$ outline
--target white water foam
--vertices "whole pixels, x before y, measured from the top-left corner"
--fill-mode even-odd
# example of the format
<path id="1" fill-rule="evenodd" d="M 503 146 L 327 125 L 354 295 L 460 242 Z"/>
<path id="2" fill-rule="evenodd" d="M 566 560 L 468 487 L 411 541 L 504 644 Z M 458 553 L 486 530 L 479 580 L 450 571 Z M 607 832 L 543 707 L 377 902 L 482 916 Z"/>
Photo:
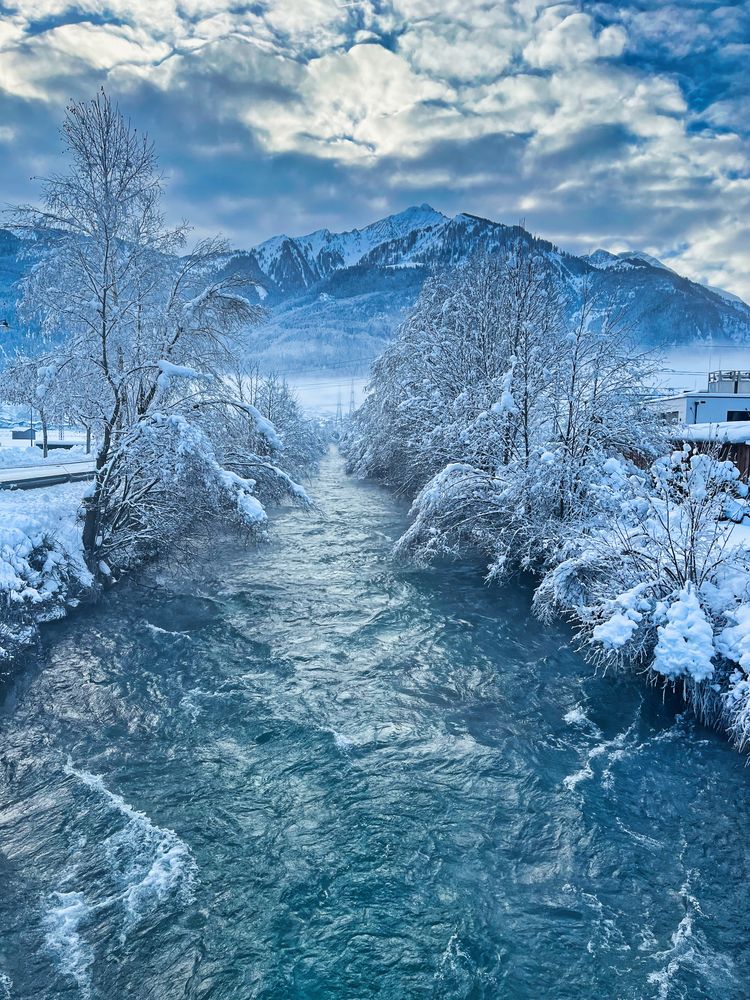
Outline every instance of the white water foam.
<path id="1" fill-rule="evenodd" d="M 196 722 L 204 709 L 195 700 L 195 696 L 203 693 L 198 688 L 188 690 L 183 696 L 180 701 L 179 706 L 190 718 L 192 722 Z"/>
<path id="2" fill-rule="evenodd" d="M 660 850 L 663 846 L 660 841 L 646 835 L 638 833 L 628 827 L 617 817 L 615 817 L 619 829 L 637 843 L 652 850 Z"/>
<path id="3" fill-rule="evenodd" d="M 588 752 L 581 768 L 576 772 L 563 778 L 563 785 L 570 790 L 575 790 L 578 784 L 594 777 L 594 771 L 591 765 L 593 761 L 602 756 L 606 756 L 609 765 L 625 756 L 626 752 L 625 748 L 628 740 L 635 730 L 638 718 L 639 712 L 636 712 L 636 716 L 627 729 L 610 740 L 604 741 L 596 745 Z M 603 782 L 606 788 L 611 784 L 611 771 L 609 766 L 603 771 Z"/>
<path id="4" fill-rule="evenodd" d="M 453 933 L 450 938 L 440 958 L 435 978 L 443 979 L 446 969 L 457 971 L 459 961 L 462 960 L 468 961 L 469 957 L 462 949 L 460 943 L 458 933 Z"/>
<path id="5" fill-rule="evenodd" d="M 688 967 L 705 979 L 711 988 L 711 995 L 729 995 L 727 988 L 729 982 L 735 980 L 732 961 L 726 956 L 714 952 L 707 948 L 703 935 L 695 930 L 694 923 L 696 918 L 705 916 L 696 897 L 691 893 L 690 874 L 680 890 L 680 895 L 685 911 L 670 939 L 670 947 L 654 953 L 651 957 L 654 961 L 664 963 L 660 969 L 649 974 L 648 983 L 657 988 L 653 1000 L 669 1000 L 673 997 L 687 1000 L 688 995 L 675 980 L 682 967 Z"/>
<path id="6" fill-rule="evenodd" d="M 124 884 L 120 898 L 124 906 L 128 927 L 156 910 L 168 895 L 175 894 L 185 905 L 191 901 L 196 877 L 196 864 L 190 848 L 170 829 L 156 826 L 146 814 L 134 808 L 120 795 L 110 790 L 101 776 L 76 769 L 69 758 L 65 770 L 92 790 L 98 793 L 127 821 L 123 829 L 107 838 L 105 845 L 111 865 Z"/>
<path id="7" fill-rule="evenodd" d="M 0 1000 L 11 1000 L 13 983 L 10 977 L 4 973 L 0 973 Z"/>
<path id="8" fill-rule="evenodd" d="M 55 954 L 61 972 L 75 980 L 82 994 L 87 997 L 91 995 L 90 970 L 94 960 L 93 949 L 82 938 L 80 930 L 81 926 L 91 914 L 92 909 L 82 892 L 55 892 L 52 896 L 50 906 L 44 918 L 46 930 L 45 942 L 48 949 Z"/>
<path id="9" fill-rule="evenodd" d="M 192 637 L 187 632 L 168 630 L 146 621 L 142 623 L 145 629 L 156 635 L 167 635 L 187 639 L 188 641 L 192 641 Z"/>
<path id="10" fill-rule="evenodd" d="M 671 948 L 653 954 L 652 958 L 656 961 L 666 961 L 665 965 L 659 970 L 651 973 L 648 977 L 648 982 L 658 988 L 655 997 L 659 1000 L 668 1000 L 674 978 L 683 965 L 692 963 L 695 956 L 695 950 L 693 944 L 693 919 L 696 914 L 701 914 L 699 902 L 689 892 L 689 883 L 685 883 L 680 891 L 686 908 L 685 913 L 671 937 Z"/>
<path id="11" fill-rule="evenodd" d="M 455 931 L 450 937 L 439 959 L 436 971 L 433 976 L 433 989 L 432 996 L 437 1000 L 450 996 L 498 996 L 498 984 L 494 975 L 487 970 L 478 968 L 475 961 L 462 945 L 459 933 Z"/>
<path id="12" fill-rule="evenodd" d="M 607 767 L 602 773 L 602 784 L 605 789 L 612 789 L 614 778 L 612 765 L 618 761 L 634 756 L 651 747 L 664 741 L 669 741 L 683 734 L 682 722 L 684 717 L 677 715 L 675 719 L 675 724 L 669 728 L 661 730 L 639 743 L 633 743 L 616 750 L 609 755 Z"/>
<path id="13" fill-rule="evenodd" d="M 343 752 L 348 752 L 354 746 L 354 742 L 349 738 L 337 732 L 333 732 L 334 742 L 337 748 Z"/>
<path id="14" fill-rule="evenodd" d="M 574 708 L 570 710 L 563 716 L 563 720 L 566 724 L 571 725 L 587 726 L 599 731 L 598 726 L 589 719 L 581 705 L 577 704 Z"/>
<path id="15" fill-rule="evenodd" d="M 574 894 L 579 902 L 592 911 L 594 916 L 591 922 L 591 935 L 587 943 L 587 952 L 593 956 L 599 952 L 606 952 L 617 951 L 624 952 L 632 950 L 618 924 L 619 914 L 601 901 L 595 893 L 587 892 L 567 882 L 563 887 L 563 891 Z"/>

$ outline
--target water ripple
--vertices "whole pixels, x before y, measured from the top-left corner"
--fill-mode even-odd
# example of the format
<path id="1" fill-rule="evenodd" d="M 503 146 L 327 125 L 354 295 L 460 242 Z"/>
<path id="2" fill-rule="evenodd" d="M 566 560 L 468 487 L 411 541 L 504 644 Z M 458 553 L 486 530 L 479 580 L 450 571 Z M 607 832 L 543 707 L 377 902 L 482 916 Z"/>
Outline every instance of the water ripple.
<path id="1" fill-rule="evenodd" d="M 572 651 L 565 626 L 543 627 L 530 616 L 530 585 L 521 579 L 501 590 L 483 585 L 479 568 L 467 562 L 419 570 L 391 562 L 390 543 L 404 528 L 406 507 L 375 487 L 346 479 L 334 453 L 311 489 L 326 511 L 322 520 L 292 510 L 275 513 L 271 543 L 252 550 L 230 537 L 213 538 L 194 567 L 162 567 L 49 630 L 45 656 L 9 684 L 0 721 L 0 969 L 0 999 L 55 1000 L 67 995 L 142 1000 L 498 1000 L 579 1000 L 590 997 L 742 1000 L 750 973 L 746 884 L 750 878 L 748 774 L 740 757 L 634 676 L 599 676 Z"/>

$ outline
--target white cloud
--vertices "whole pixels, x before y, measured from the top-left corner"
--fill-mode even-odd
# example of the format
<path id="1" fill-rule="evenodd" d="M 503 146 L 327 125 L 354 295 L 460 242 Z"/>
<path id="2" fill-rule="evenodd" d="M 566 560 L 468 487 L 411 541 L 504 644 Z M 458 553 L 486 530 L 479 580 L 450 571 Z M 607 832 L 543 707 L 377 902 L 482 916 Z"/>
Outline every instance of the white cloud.
<path id="1" fill-rule="evenodd" d="M 399 36 L 398 51 L 404 55 L 415 70 L 437 78 L 470 82 L 498 77 L 508 69 L 524 38 L 524 32 L 517 18 L 501 5 L 474 5 L 466 4 L 456 19 L 446 18 L 443 9 L 440 16 L 407 22 L 408 28 Z"/>
<path id="2" fill-rule="evenodd" d="M 599 59 L 621 55 L 627 43 L 627 36 L 623 28 L 617 25 L 605 27 L 597 32 L 593 19 L 588 14 L 577 12 L 565 15 L 564 9 L 556 7 L 545 11 L 536 23 L 534 36 L 524 49 L 524 57 L 531 66 L 548 69 L 560 67 L 569 68 Z"/>
<path id="3" fill-rule="evenodd" d="M 669 258 L 670 266 L 694 280 L 728 290 L 750 302 L 750 274 L 748 270 L 748 248 L 750 244 L 750 223 L 730 211 L 724 214 L 718 213 L 713 226 L 697 228 L 689 234 L 687 247 Z M 743 193 L 746 205 L 750 191 L 747 182 Z"/>
<path id="4" fill-rule="evenodd" d="M 170 45 L 155 40 L 143 29 L 133 29 L 127 26 L 112 26 L 84 23 L 61 25 L 37 37 L 36 44 L 41 48 L 57 53 L 61 56 L 81 61 L 96 70 L 107 70 L 124 63 L 154 64 L 166 57 L 171 52 Z"/>
<path id="5" fill-rule="evenodd" d="M 545 233 L 545 214 L 559 216 L 557 236 L 582 224 L 578 214 L 597 202 L 603 219 L 618 215 L 617 229 L 609 237 L 678 253 L 680 265 L 696 277 L 709 254 L 714 282 L 749 295 L 750 252 L 743 222 L 750 210 L 747 102 L 736 86 L 708 94 L 700 115 L 689 107 L 678 70 L 653 70 L 653 56 L 681 60 L 679 73 L 691 71 L 686 55 L 734 60 L 724 80 L 740 80 L 749 4 L 731 4 L 708 10 L 705 2 L 653 0 L 646 9 L 625 3 L 586 5 L 538 0 L 390 0 L 388 4 L 365 0 L 351 8 L 342 0 L 261 0 L 247 11 L 218 0 L 15 0 L 14 11 L 0 21 L 0 94 L 58 108 L 67 95 L 84 96 L 104 83 L 126 103 L 157 87 L 166 106 L 191 103 L 197 126 L 192 154 L 204 163 L 239 154 L 254 141 L 268 154 L 295 153 L 316 158 L 324 168 L 366 171 L 371 178 L 383 164 L 382 189 L 503 190 L 490 203 L 509 211 L 529 211 Z M 513 148 L 513 164 L 468 161 L 453 153 L 490 136 L 503 136 Z M 0 141 L 23 143 L 25 122 L 3 120 Z M 720 234 L 702 231 L 709 213 L 721 219 Z M 210 140 L 201 145 L 200 121 L 210 121 Z M 61 23 L 39 33 L 39 23 Z"/>
<path id="6" fill-rule="evenodd" d="M 425 102 L 449 99 L 452 93 L 445 85 L 413 73 L 403 58 L 377 45 L 355 45 L 346 52 L 329 53 L 293 70 L 299 102 L 280 100 L 254 103 L 243 112 L 242 119 L 258 132 L 267 148 L 276 152 L 297 149 L 317 155 L 347 160 L 394 154 L 413 155 L 440 131 L 440 122 L 448 122 L 453 113 L 437 108 L 430 111 L 433 121 L 431 125 L 425 110 Z"/>

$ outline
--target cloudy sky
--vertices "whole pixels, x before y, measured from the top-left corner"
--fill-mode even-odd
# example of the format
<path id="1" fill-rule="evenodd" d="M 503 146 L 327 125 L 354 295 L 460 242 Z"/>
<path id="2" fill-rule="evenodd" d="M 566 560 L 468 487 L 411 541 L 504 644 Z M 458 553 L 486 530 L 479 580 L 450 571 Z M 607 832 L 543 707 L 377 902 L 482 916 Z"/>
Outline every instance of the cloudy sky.
<path id="1" fill-rule="evenodd" d="M 200 0 L 13 0 L 0 6 L 0 200 L 32 199 L 37 187 L 31 178 L 61 166 L 58 127 L 67 97 L 88 97 L 103 84 L 132 119 L 155 139 L 169 183 L 169 212 L 190 219 L 200 232 L 220 231 L 244 247 L 280 232 L 300 234 L 319 227 L 350 228 L 425 200 L 448 214 L 465 211 L 525 226 L 573 251 L 644 248 L 689 276 L 750 296 L 750 1 L 723 4 L 705 0 L 550 3 L 539 0 L 261 0 L 248 4 Z"/>

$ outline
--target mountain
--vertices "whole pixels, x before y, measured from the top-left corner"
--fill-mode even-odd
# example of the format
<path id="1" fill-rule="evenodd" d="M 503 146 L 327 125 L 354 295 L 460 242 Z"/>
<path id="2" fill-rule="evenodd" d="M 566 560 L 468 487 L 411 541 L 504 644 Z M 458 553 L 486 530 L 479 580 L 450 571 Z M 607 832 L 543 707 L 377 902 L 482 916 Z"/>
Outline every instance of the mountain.
<path id="1" fill-rule="evenodd" d="M 603 249 L 599 249 L 581 258 L 599 270 L 626 270 L 640 267 L 644 263 L 654 268 L 664 270 L 676 275 L 673 270 L 654 257 L 646 253 L 638 251 L 627 251 L 615 254 Z"/>
<path id="2" fill-rule="evenodd" d="M 447 220 L 444 216 L 426 204 L 378 221 L 360 230 L 337 233 L 324 229 L 299 238 L 284 236 L 275 237 L 261 244 L 250 252 L 263 272 L 271 279 L 282 294 L 298 293 L 329 277 L 335 272 L 362 263 L 379 247 L 410 238 L 410 234 L 431 234 L 440 229 Z"/>
<path id="3" fill-rule="evenodd" d="M 561 279 L 572 309 L 580 299 L 581 286 L 586 279 L 601 313 L 614 312 L 623 317 L 640 344 L 663 347 L 696 343 L 750 343 L 750 307 L 734 295 L 692 282 L 646 253 L 635 251 L 613 254 L 601 249 L 582 257 L 563 252 L 550 242 L 531 235 L 526 230 L 463 213 L 451 218 L 423 203 L 361 229 L 337 234 L 323 229 L 302 237 L 279 236 L 234 257 L 228 266 L 252 273 L 271 315 L 268 323 L 253 334 L 253 348 L 266 363 L 286 368 L 374 357 L 414 302 L 427 276 L 471 259 L 477 253 L 502 253 L 518 240 L 547 258 Z"/>
<path id="4" fill-rule="evenodd" d="M 736 296 L 692 282 L 642 251 L 614 254 L 601 249 L 581 257 L 563 252 L 551 242 L 534 236 L 519 226 L 511 226 L 463 213 L 450 218 L 424 203 L 352 231 L 336 233 L 324 228 L 298 238 L 282 234 L 247 250 L 236 250 L 222 261 L 221 274 L 241 274 L 248 282 L 247 296 L 266 305 L 270 318 L 252 334 L 251 351 L 265 366 L 283 370 L 326 364 L 344 365 L 374 358 L 413 304 L 427 276 L 471 259 L 477 253 L 502 253 L 519 241 L 545 258 L 558 275 L 572 310 L 580 299 L 582 285 L 586 281 L 601 314 L 613 311 L 622 316 L 643 346 L 668 346 L 698 343 L 750 343 L 750 307 Z M 24 271 L 23 245 L 16 237 L 0 229 L 0 319 L 13 323 L 13 284 Z"/>

